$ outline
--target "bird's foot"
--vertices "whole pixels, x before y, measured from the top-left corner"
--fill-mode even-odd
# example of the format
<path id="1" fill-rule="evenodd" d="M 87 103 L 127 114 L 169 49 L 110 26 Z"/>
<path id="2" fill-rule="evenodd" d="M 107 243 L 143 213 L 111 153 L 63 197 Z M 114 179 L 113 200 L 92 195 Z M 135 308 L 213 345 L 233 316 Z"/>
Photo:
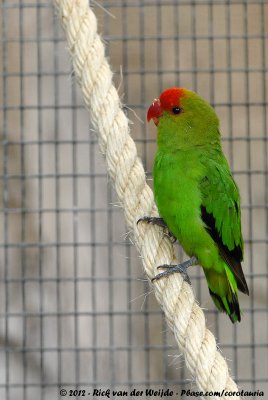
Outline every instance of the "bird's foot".
<path id="1" fill-rule="evenodd" d="M 173 234 L 173 233 L 169 231 L 168 227 L 162 217 L 150 217 L 146 216 L 141 218 L 137 221 L 137 225 L 140 222 L 145 222 L 162 227 L 164 229 L 164 233 L 168 235 L 172 242 L 173 243 L 175 243 L 177 239 L 176 238 Z"/>
<path id="2" fill-rule="evenodd" d="M 170 276 L 171 274 L 178 273 L 178 272 L 182 274 L 184 281 L 186 281 L 190 286 L 191 284 L 190 279 L 188 274 L 187 271 L 188 267 L 189 267 L 197 263 L 197 261 L 196 257 L 193 257 L 188 260 L 183 262 L 183 263 L 176 265 L 169 265 L 167 264 L 159 266 L 157 269 L 164 269 L 165 271 L 158 274 L 152 279 L 152 283 L 153 282 L 162 278 Z"/>

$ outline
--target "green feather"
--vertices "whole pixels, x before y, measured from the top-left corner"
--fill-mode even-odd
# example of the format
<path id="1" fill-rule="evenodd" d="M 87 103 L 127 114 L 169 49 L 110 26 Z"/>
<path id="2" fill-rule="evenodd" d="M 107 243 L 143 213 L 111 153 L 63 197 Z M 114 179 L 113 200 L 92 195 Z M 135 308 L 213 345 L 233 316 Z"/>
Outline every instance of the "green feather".
<path id="1" fill-rule="evenodd" d="M 243 240 L 241 232 L 240 201 L 238 188 L 234 181 L 227 161 L 223 153 L 220 141 L 219 124 L 217 116 L 212 107 L 195 93 L 185 90 L 185 96 L 181 99 L 179 105 L 183 111 L 180 115 L 173 115 L 171 111 L 165 110 L 159 120 L 157 141 L 158 145 L 154 163 L 153 175 L 155 199 L 161 216 L 189 256 L 196 256 L 201 266 L 204 270 L 210 292 L 213 300 L 218 309 L 227 313 L 232 321 L 240 320 L 240 313 L 237 295 L 238 288 L 248 294 L 247 286 L 240 263 L 243 257 Z"/>

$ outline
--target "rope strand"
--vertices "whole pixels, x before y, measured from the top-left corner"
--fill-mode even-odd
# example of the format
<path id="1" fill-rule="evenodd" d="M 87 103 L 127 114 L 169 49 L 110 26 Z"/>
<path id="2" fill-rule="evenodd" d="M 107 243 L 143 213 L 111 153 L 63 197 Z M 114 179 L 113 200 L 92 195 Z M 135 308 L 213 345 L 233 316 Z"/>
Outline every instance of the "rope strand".
<path id="1" fill-rule="evenodd" d="M 121 107 L 119 96 L 112 82 L 112 73 L 105 56 L 104 46 L 97 32 L 97 19 L 88 5 L 88 0 L 53 0 L 67 39 L 68 47 L 76 77 L 80 85 L 92 124 L 98 133 L 99 146 L 106 159 L 108 172 L 112 179 L 118 196 L 124 208 L 126 221 L 133 233 L 135 244 L 142 257 L 143 266 L 149 280 L 157 274 L 156 266 L 163 264 L 170 264 L 174 258 L 174 249 L 169 239 L 165 237 L 158 227 L 141 223 L 137 226 L 136 222 L 140 216 L 158 215 L 154 200 L 153 194 L 146 182 L 145 173 L 137 152 L 135 144 L 129 133 L 128 121 Z M 229 374 L 227 364 L 225 360 L 217 349 L 214 335 L 206 328 L 204 313 L 196 303 L 192 289 L 178 273 L 168 278 L 156 281 L 153 286 L 155 295 L 165 314 L 168 325 L 173 332 L 178 343 L 180 350 L 184 355 L 186 364 L 200 391 L 207 392 L 238 391 L 237 387 Z M 231 396 L 227 394 L 222 395 L 222 399 L 240 399 L 238 395 Z M 218 399 L 219 396 L 203 396 L 201 398 Z"/>

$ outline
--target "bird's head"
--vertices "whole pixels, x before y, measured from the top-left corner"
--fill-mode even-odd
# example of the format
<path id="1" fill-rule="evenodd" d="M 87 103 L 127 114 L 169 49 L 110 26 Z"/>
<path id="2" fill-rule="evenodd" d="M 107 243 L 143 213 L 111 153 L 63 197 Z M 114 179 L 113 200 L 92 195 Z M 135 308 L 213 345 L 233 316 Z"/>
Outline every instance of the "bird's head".
<path id="1" fill-rule="evenodd" d="M 170 88 L 161 93 L 160 98 L 155 99 L 149 108 L 147 114 L 147 121 L 153 120 L 156 126 L 158 125 L 160 119 L 164 114 L 168 114 L 177 116 L 183 112 L 183 110 L 181 102 L 182 98 L 186 95 L 186 89 L 180 88 Z"/>
<path id="2" fill-rule="evenodd" d="M 149 108 L 147 114 L 147 121 L 153 120 L 158 129 L 158 143 L 162 143 L 169 144 L 175 147 L 184 147 L 203 144 L 211 140 L 211 136 L 218 136 L 219 129 L 218 128 L 219 121 L 214 109 L 202 98 L 194 92 L 184 88 L 177 88 L 173 87 L 166 90 L 160 94 L 159 98 L 155 99 Z"/>

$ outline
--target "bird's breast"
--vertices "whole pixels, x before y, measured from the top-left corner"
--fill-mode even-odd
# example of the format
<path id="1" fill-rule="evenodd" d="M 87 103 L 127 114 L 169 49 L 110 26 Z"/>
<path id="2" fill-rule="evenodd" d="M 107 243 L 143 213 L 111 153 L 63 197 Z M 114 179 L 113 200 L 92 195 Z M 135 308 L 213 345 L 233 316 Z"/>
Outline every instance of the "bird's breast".
<path id="1" fill-rule="evenodd" d="M 182 154 L 165 154 L 157 153 L 155 160 L 153 173 L 154 185 L 154 191 L 156 203 L 160 214 L 167 224 L 169 228 L 179 240 L 183 229 L 184 224 L 191 221 L 195 218 L 200 220 L 200 215 L 201 195 L 199 187 L 199 183 L 204 173 L 202 166 L 197 155 L 183 152 Z"/>

